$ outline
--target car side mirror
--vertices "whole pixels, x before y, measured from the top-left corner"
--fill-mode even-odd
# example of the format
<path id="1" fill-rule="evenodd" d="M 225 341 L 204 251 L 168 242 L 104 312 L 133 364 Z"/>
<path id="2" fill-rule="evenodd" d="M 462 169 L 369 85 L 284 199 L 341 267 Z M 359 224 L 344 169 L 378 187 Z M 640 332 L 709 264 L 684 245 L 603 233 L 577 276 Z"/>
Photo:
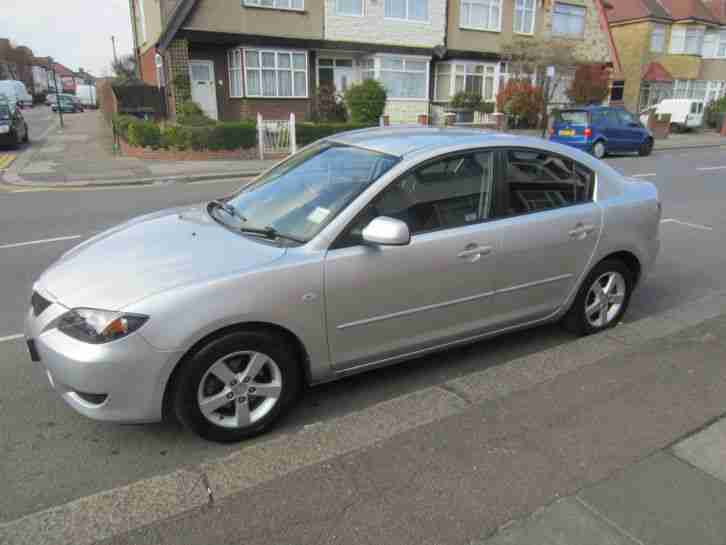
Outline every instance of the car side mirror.
<path id="1" fill-rule="evenodd" d="M 410 232 L 406 223 L 400 220 L 394 218 L 383 216 L 379 216 L 371 221 L 362 231 L 362 237 L 365 242 L 381 245 L 389 245 L 398 246 L 410 244 Z"/>

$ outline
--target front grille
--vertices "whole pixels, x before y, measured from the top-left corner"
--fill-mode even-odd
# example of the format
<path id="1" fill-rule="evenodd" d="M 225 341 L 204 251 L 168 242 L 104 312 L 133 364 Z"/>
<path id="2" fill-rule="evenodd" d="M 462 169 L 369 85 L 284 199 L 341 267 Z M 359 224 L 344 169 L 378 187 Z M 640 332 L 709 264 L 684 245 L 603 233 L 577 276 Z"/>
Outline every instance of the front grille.
<path id="1" fill-rule="evenodd" d="M 38 316 L 52 304 L 52 303 L 41 296 L 38 292 L 34 291 L 31 298 L 31 306 L 36 317 Z"/>

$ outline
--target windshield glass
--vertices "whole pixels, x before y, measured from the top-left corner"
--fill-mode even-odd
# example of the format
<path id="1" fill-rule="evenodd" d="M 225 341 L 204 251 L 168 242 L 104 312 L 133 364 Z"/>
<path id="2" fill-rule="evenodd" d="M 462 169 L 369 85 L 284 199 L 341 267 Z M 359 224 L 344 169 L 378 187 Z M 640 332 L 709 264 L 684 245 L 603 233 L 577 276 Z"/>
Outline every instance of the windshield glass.
<path id="1" fill-rule="evenodd" d="M 242 228 L 263 229 L 271 228 L 283 235 L 288 235 L 306 242 L 313 238 L 357 196 L 398 162 L 397 157 L 364 149 L 328 142 L 321 142 L 296 155 L 269 171 L 228 201 L 244 219 L 238 227 Z"/>

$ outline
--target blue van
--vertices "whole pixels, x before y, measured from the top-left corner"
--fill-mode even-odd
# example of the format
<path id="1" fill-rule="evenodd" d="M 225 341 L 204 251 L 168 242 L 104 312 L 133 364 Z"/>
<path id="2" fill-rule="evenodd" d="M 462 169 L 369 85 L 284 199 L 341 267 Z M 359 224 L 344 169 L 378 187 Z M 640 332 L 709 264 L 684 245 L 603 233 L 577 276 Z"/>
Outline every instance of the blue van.
<path id="1" fill-rule="evenodd" d="M 637 152 L 642 156 L 648 156 L 653 150 L 653 137 L 651 132 L 641 124 L 637 118 L 624 109 L 605 106 L 588 106 L 563 109 L 556 113 L 554 121 L 550 130 L 550 140 L 586 151 L 601 159 L 609 152 Z"/>

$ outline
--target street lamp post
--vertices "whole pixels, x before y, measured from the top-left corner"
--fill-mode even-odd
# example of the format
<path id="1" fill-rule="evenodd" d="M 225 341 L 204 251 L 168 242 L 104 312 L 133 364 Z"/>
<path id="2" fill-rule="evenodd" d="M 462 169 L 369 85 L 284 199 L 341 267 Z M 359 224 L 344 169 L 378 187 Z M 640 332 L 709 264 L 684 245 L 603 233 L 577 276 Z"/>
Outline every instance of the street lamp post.
<path id="1" fill-rule="evenodd" d="M 59 116 L 60 123 L 60 127 L 63 128 L 64 126 L 63 116 L 60 101 L 60 94 L 58 88 L 58 83 L 57 76 L 55 71 L 54 64 L 52 57 L 50 59 L 51 65 L 51 69 L 53 76 L 53 80 L 55 88 L 56 94 L 56 106 Z"/>

